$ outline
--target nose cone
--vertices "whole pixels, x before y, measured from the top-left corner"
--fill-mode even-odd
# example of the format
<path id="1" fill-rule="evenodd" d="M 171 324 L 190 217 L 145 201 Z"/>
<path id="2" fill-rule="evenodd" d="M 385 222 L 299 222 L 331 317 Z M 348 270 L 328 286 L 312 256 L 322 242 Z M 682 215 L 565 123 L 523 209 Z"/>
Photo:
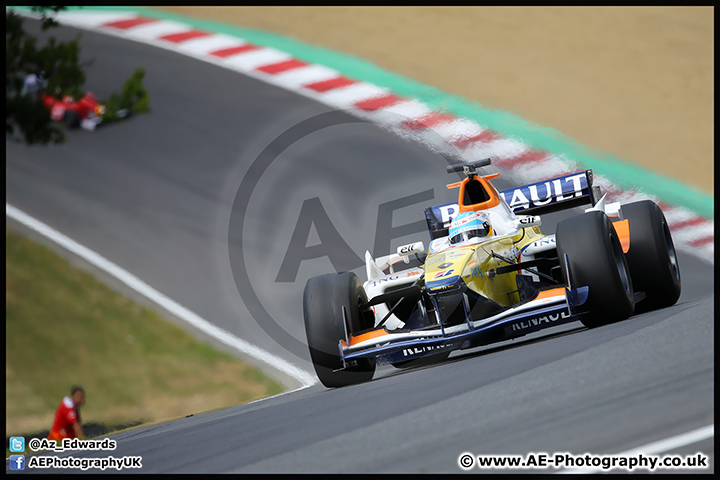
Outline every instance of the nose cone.
<path id="1" fill-rule="evenodd" d="M 425 266 L 425 271 L 426 287 L 431 294 L 449 291 L 463 288 L 465 285 L 461 275 L 466 265 L 474 256 L 475 248 L 469 246 L 467 247 L 453 248 L 433 255 L 428 257 Z"/>

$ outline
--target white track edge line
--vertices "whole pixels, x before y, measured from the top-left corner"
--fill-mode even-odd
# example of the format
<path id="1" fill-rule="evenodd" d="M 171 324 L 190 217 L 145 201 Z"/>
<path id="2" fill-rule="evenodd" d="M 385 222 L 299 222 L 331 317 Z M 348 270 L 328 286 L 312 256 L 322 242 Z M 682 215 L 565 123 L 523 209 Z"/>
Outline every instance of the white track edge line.
<path id="1" fill-rule="evenodd" d="M 629 456 L 641 454 L 650 455 L 654 455 L 672 450 L 673 449 L 696 443 L 703 440 L 714 437 L 714 423 L 704 427 L 671 437 L 628 450 L 614 455 L 615 456 Z M 579 468 L 563 470 L 555 473 L 562 474 L 589 474 L 593 473 L 604 472 L 604 469 L 591 467 L 592 468 Z"/>
<path id="2" fill-rule="evenodd" d="M 156 290 L 132 274 L 93 251 L 27 214 L 6 202 L 6 215 L 47 238 L 63 248 L 82 258 L 128 286 L 175 316 L 213 338 L 293 378 L 301 383 L 304 388 L 318 383 L 312 375 L 281 358 L 235 336 L 223 329 L 214 325 L 190 310 Z"/>

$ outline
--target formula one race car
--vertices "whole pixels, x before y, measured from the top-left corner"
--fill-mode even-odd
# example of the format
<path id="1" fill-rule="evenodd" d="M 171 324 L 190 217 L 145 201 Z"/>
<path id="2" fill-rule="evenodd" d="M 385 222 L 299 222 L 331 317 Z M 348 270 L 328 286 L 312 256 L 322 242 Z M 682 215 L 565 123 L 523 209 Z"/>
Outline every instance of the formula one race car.
<path id="1" fill-rule="evenodd" d="M 677 302 L 682 286 L 674 245 L 662 210 L 650 200 L 626 204 L 606 203 L 588 170 L 498 192 L 490 182 L 500 174 L 479 176 L 476 169 L 490 165 L 490 158 L 475 162 L 449 166 L 448 173 L 464 171 L 465 179 L 447 187 L 460 189 L 458 202 L 424 209 L 431 238 L 424 260 L 419 256 L 426 251 L 422 242 L 401 246 L 396 253 L 377 258 L 365 253 L 367 279 L 363 284 L 354 272 L 332 273 L 311 278 L 304 290 L 304 321 L 311 358 L 320 381 L 327 387 L 338 387 L 371 380 L 378 363 L 401 367 L 444 360 L 453 350 L 472 348 L 525 335 L 542 329 L 578 320 L 590 329 L 622 320 L 636 312 L 671 306 Z M 585 204 L 592 205 L 584 213 L 560 221 L 554 235 L 542 235 L 540 214 Z M 396 272 L 395 265 L 403 260 L 407 265 L 414 255 L 422 266 Z"/>
<path id="2" fill-rule="evenodd" d="M 89 93 L 77 101 L 72 96 L 67 96 L 60 98 L 42 93 L 40 97 L 45 106 L 49 109 L 51 117 L 54 121 L 63 121 L 68 128 L 76 128 L 81 126 L 87 130 L 94 130 L 101 120 L 104 112 L 104 106 L 100 104 L 92 93 Z"/>
<path id="3" fill-rule="evenodd" d="M 94 130 L 103 120 L 103 116 L 105 112 L 105 106 L 101 104 L 93 93 L 89 92 L 78 100 L 71 96 L 65 96 L 61 99 L 51 95 L 44 94 L 40 94 L 40 98 L 50 111 L 51 118 L 55 121 L 64 121 L 68 128 L 74 128 L 81 127 L 86 130 Z M 129 110 L 121 110 L 117 112 L 117 118 L 123 118 L 129 116 Z"/>
<path id="4" fill-rule="evenodd" d="M 106 111 L 105 105 L 101 104 L 95 95 L 89 92 L 85 94 L 78 100 L 68 94 L 62 97 L 45 93 L 43 89 L 48 85 L 42 74 L 38 75 L 30 74 L 25 77 L 22 94 L 32 94 L 48 108 L 52 120 L 64 122 L 68 128 L 76 128 L 81 127 L 86 130 L 93 130 L 103 121 Z M 113 117 L 124 118 L 130 115 L 130 110 L 122 109 L 117 111 Z"/>

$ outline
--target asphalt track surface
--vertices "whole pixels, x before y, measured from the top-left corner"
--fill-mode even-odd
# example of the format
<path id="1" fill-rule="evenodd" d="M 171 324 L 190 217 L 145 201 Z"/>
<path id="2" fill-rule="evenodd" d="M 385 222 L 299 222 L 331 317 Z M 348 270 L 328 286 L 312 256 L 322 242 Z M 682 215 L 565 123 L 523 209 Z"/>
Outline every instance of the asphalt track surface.
<path id="1" fill-rule="evenodd" d="M 367 249 L 379 256 L 401 244 L 429 238 L 422 231 L 422 207 L 454 200 L 443 184 L 456 181 L 445 174 L 445 158 L 343 113 L 325 115 L 327 107 L 239 74 L 154 47 L 83 31 L 82 57 L 92 60 L 86 85 L 101 97 L 118 90 L 136 66 L 144 66 L 153 112 L 93 132 L 73 131 L 65 146 L 29 147 L 10 140 L 6 142 L 6 201 L 97 252 L 212 323 L 311 372 L 304 344 L 301 291 L 308 278 L 338 268 L 364 272 L 358 261 Z M 64 452 L 59 456 L 89 457 L 142 455 L 143 472 L 262 472 L 459 472 L 459 454 L 526 454 L 530 452 L 615 454 L 714 423 L 714 327 L 713 266 L 680 252 L 683 293 L 676 306 L 591 331 L 574 324 L 498 345 L 453 354 L 445 364 L 403 371 L 381 366 L 372 382 L 331 391 L 319 385 L 269 399 L 112 435 L 119 445 L 113 452 Z M 702 451 L 713 459 L 714 437 L 666 453 L 691 454 Z M 380 216 L 389 224 L 395 238 L 375 236 Z M 333 236 L 332 227 L 350 249 L 323 241 Z M 80 31 L 63 27 L 54 35 L 67 39 Z M 546 218 L 543 231 L 551 231 L 560 214 Z M 288 254 L 294 233 L 298 234 L 294 254 Z M 109 284 L 126 291 L 121 284 L 105 277 Z M 316 245 L 325 256 L 312 258 Z"/>

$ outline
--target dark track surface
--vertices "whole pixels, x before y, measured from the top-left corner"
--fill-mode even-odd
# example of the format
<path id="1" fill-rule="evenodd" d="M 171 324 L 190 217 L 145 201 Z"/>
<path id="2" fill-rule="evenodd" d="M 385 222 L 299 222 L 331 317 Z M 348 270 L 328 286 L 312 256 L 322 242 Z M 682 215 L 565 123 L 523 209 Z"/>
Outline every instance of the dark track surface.
<path id="1" fill-rule="evenodd" d="M 264 149 L 304 120 L 327 111 L 327 107 L 245 76 L 150 46 L 83 31 L 83 56 L 97 59 L 88 70 L 87 86 L 101 97 L 118 90 L 136 66 L 144 66 L 153 112 L 92 132 L 74 131 L 64 146 L 26 147 L 11 141 L 6 142 L 6 201 L 104 256 L 214 324 L 309 371 L 302 321 L 302 288 L 309 277 L 337 268 L 363 270 L 358 262 L 365 250 L 388 243 L 375 237 L 379 213 L 388 203 L 410 197 L 404 206 L 396 205 L 390 224 L 395 231 L 392 247 L 418 239 L 428 242 L 420 224 L 402 232 L 401 226 L 422 220 L 422 207 L 451 201 L 444 159 L 375 127 L 339 114 L 331 116 L 339 124 L 298 137 L 260 170 Z M 677 306 L 589 332 L 575 324 L 535 342 L 538 336 L 478 351 L 457 353 L 442 365 L 402 372 L 383 366 L 372 383 L 336 390 L 316 386 L 276 398 L 114 435 L 119 445 L 112 455 L 143 455 L 143 472 L 460 472 L 456 459 L 462 452 L 507 454 L 535 452 L 616 453 L 714 423 L 714 329 L 713 266 L 681 253 L 683 293 Z M 333 265 L 327 256 L 312 258 L 310 246 L 322 244 L 329 223 L 353 252 L 322 250 L 343 265 Z M 299 247 L 306 260 L 291 256 L 283 267 L 293 232 L 302 230 L 300 217 L 314 221 Z M 713 438 L 678 452 L 713 454 Z M 73 452 L 72 456 L 104 457 L 102 452 Z M 558 216 L 546 219 L 543 231 L 551 231 Z M 246 271 L 249 283 L 235 282 Z M 63 27 L 62 36 L 79 32 Z"/>

